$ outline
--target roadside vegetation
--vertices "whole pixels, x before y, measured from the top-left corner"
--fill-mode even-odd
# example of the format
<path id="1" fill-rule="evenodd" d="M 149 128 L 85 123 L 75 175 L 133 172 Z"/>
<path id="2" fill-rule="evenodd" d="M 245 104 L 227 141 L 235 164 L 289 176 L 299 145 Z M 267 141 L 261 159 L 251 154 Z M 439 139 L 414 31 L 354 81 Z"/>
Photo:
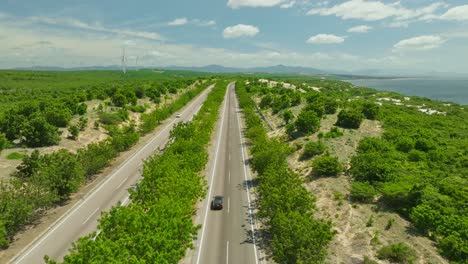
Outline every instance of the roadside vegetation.
<path id="1" fill-rule="evenodd" d="M 201 173 L 208 159 L 207 147 L 219 115 L 219 109 L 223 101 L 226 90 L 227 82 L 219 82 L 209 95 L 202 107 L 199 114 L 194 117 L 193 121 L 176 125 L 170 133 L 170 140 L 163 153 L 159 153 L 146 160 L 143 170 L 143 179 L 131 193 L 131 203 L 126 206 L 119 205 L 104 213 L 99 221 L 99 235 L 95 232 L 78 240 L 73 246 L 69 255 L 65 256 L 63 263 L 176 263 L 184 256 L 187 249 L 191 247 L 199 226 L 193 226 L 192 217 L 197 201 L 204 196 L 206 183 Z M 56 262 L 45 257 L 48 263 Z"/>
<path id="2" fill-rule="evenodd" d="M 25 155 L 21 163 L 8 181 L 0 180 L 0 248 L 6 248 L 15 234 L 22 228 L 36 219 L 49 208 L 63 203 L 86 182 L 90 180 L 123 151 L 127 150 L 139 141 L 140 136 L 152 131 L 162 121 L 181 108 L 207 87 L 209 83 L 199 84 L 185 91 L 174 101 L 159 108 L 154 109 L 142 115 L 142 121 L 139 126 L 133 122 L 110 124 L 105 126 L 108 135 L 107 139 L 89 144 L 73 152 L 63 149 L 49 153 L 42 153 L 36 149 L 29 155 Z M 28 103 L 24 102 L 5 110 L 0 117 L 0 123 L 5 124 L 2 129 L 13 129 L 9 124 L 17 124 L 15 137 L 9 138 L 0 132 L 0 147 L 13 146 L 18 139 L 21 143 L 33 147 L 43 146 L 44 141 L 54 145 L 59 133 L 56 123 L 52 124 L 48 122 L 47 113 L 55 116 L 67 116 L 60 125 L 67 126 L 72 116 L 70 109 L 65 106 L 54 108 L 51 112 L 43 110 L 54 105 L 54 99 L 49 98 L 46 91 L 42 96 L 36 96 L 35 100 Z M 131 80 L 99 85 L 101 88 L 91 88 L 92 92 L 83 92 L 91 97 L 100 96 L 114 96 L 118 93 L 126 93 L 121 97 L 122 101 L 149 93 L 160 92 L 153 98 L 160 98 L 166 93 L 174 93 L 185 88 L 195 80 L 182 78 L 174 81 L 167 80 L 153 81 L 149 80 L 139 81 Z M 71 137 L 76 137 L 80 130 L 84 129 L 87 123 L 86 119 L 81 116 L 72 130 Z M 57 102 L 69 98 L 78 98 L 80 94 L 73 96 L 65 89 L 57 91 Z M 71 99 L 72 106 L 85 105 L 77 99 Z M 11 159 L 22 158 L 14 152 L 7 156 Z M 119 108 L 118 112 L 128 111 L 126 108 L 127 102 Z M 25 98 L 18 96 L 20 101 Z M 31 125 L 35 128 L 28 130 Z M 45 77 L 51 73 L 44 73 Z M 21 72 L 17 75 L 25 75 Z M 87 110 L 83 107 L 83 113 Z"/>
<path id="3" fill-rule="evenodd" d="M 333 236 L 330 222 L 325 220 L 315 218 L 314 196 L 302 186 L 302 179 L 288 167 L 286 159 L 293 149 L 277 138 L 268 138 L 266 130 L 256 112 L 255 104 L 245 87 L 242 82 L 237 82 L 236 89 L 247 127 L 246 135 L 251 141 L 252 167 L 258 174 L 257 178 L 258 182 L 258 215 L 264 228 L 263 243 L 265 243 L 275 262 L 280 263 L 319 263 L 323 261 L 326 255 L 327 245 Z M 312 114 L 311 120 L 317 116 Z"/>

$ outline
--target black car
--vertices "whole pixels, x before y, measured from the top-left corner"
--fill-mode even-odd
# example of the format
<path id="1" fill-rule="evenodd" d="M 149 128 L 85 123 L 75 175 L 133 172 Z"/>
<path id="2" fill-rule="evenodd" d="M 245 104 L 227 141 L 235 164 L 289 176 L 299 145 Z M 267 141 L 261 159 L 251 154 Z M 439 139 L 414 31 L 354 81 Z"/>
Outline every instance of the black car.
<path id="1" fill-rule="evenodd" d="M 211 210 L 222 210 L 223 208 L 223 197 L 221 196 L 215 196 L 212 201 L 211 204 Z"/>

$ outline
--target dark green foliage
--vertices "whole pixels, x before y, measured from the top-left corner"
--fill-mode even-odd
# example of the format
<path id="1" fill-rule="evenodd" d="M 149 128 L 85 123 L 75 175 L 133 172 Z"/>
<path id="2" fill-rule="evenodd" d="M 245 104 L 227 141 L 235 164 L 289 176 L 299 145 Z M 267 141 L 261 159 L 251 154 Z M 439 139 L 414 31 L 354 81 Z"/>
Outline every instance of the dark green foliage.
<path id="1" fill-rule="evenodd" d="M 361 154 L 352 158 L 351 163 L 352 164 L 351 171 L 355 179 L 361 181 L 375 182 L 378 181 L 389 181 L 393 179 L 393 174 L 395 170 L 395 164 L 393 160 L 384 156 L 379 153 L 364 153 L 366 154 Z"/>
<path id="2" fill-rule="evenodd" d="M 63 108 L 59 106 L 52 106 L 54 107 L 49 107 L 44 111 L 44 115 L 48 123 L 57 127 L 66 127 L 71 119 L 72 115 L 70 110 L 66 108 Z"/>
<path id="3" fill-rule="evenodd" d="M 336 157 L 326 156 L 316 158 L 313 162 L 313 169 L 314 175 L 319 176 L 335 176 L 342 171 L 342 165 L 341 165 Z"/>
<path id="4" fill-rule="evenodd" d="M 409 137 L 402 136 L 398 138 L 396 142 L 396 149 L 400 151 L 408 153 L 408 152 L 414 148 L 415 143 L 413 139 Z"/>
<path id="5" fill-rule="evenodd" d="M 260 108 L 265 109 L 271 107 L 271 106 L 273 102 L 273 96 L 270 94 L 268 94 L 264 96 L 261 101 L 259 105 Z"/>
<path id="6" fill-rule="evenodd" d="M 364 116 L 361 112 L 355 109 L 349 110 L 350 109 L 346 110 L 341 110 L 339 114 L 338 115 L 338 120 L 336 125 L 344 128 L 357 129 L 359 128 Z"/>
<path id="7" fill-rule="evenodd" d="M 386 260 L 397 263 L 406 263 L 408 264 L 413 263 L 416 259 L 416 252 L 410 247 L 406 244 L 402 243 L 397 243 L 399 244 L 393 244 L 382 248 L 377 252 L 377 256 L 379 259 Z"/>
<path id="8" fill-rule="evenodd" d="M 78 124 L 79 129 L 80 131 L 84 131 L 88 125 L 88 118 L 86 118 L 82 116 L 83 117 L 80 117 Z"/>
<path id="9" fill-rule="evenodd" d="M 81 163 L 85 171 L 86 176 L 89 177 L 98 173 L 105 167 L 108 165 L 108 164 L 118 153 L 113 147 L 109 140 L 107 140 L 102 142 L 89 144 L 84 148 L 78 150 L 77 154 L 79 162 Z"/>
<path id="10" fill-rule="evenodd" d="M 21 131 L 22 141 L 24 143 L 29 147 L 38 147 L 49 146 L 57 144 L 60 140 L 60 135 L 61 133 L 58 128 L 48 123 L 44 117 L 39 115 L 33 115 L 30 120 L 25 123 Z"/>
<path id="11" fill-rule="evenodd" d="M 320 128 L 320 120 L 316 112 L 311 110 L 307 111 L 302 111 L 298 116 L 295 122 L 296 129 L 300 132 L 305 134 L 309 134 L 314 133 Z"/>
<path id="12" fill-rule="evenodd" d="M 310 111 L 314 111 L 320 119 L 321 118 L 322 118 L 325 113 L 325 105 L 323 101 L 323 99 L 319 99 L 321 100 L 317 100 L 312 103 L 309 103 L 305 108 L 305 110 Z"/>
<path id="13" fill-rule="evenodd" d="M 304 151 L 302 157 L 303 158 L 305 159 L 313 157 L 319 155 L 323 154 L 327 149 L 327 146 L 321 142 L 308 142 L 308 143 L 304 145 Z"/>
<path id="14" fill-rule="evenodd" d="M 126 97 L 119 91 L 118 90 L 111 98 L 112 104 L 118 107 L 122 107 L 126 105 L 128 102 Z"/>
<path id="15" fill-rule="evenodd" d="M 371 202 L 375 199 L 374 198 L 377 193 L 374 187 L 367 182 L 353 182 L 351 185 L 350 196 L 352 200 L 362 202 Z"/>
<path id="16" fill-rule="evenodd" d="M 290 121 L 294 119 L 294 115 L 291 110 L 287 110 L 282 113 L 282 117 L 286 125 L 290 123 Z"/>
<path id="17" fill-rule="evenodd" d="M 6 138 L 5 134 L 1 133 L 0 134 L 0 152 L 7 147 L 8 143 L 8 139 Z"/>
<path id="18" fill-rule="evenodd" d="M 324 100 L 324 106 L 325 114 L 335 114 L 338 108 L 338 103 L 335 99 L 331 98 L 328 98 Z"/>
<path id="19" fill-rule="evenodd" d="M 362 112 L 366 119 L 374 120 L 377 119 L 380 111 L 380 109 L 379 105 L 376 104 L 371 102 L 367 102 L 362 104 Z"/>
<path id="20" fill-rule="evenodd" d="M 147 110 L 146 109 L 144 106 L 140 105 L 137 105 L 133 106 L 133 105 L 127 108 L 129 109 L 129 110 L 133 112 L 143 113 Z"/>
<path id="21" fill-rule="evenodd" d="M 326 133 L 323 137 L 326 138 L 337 138 L 343 136 L 343 132 L 337 127 L 331 127 L 330 131 Z"/>
<path id="22" fill-rule="evenodd" d="M 79 126 L 75 124 L 73 124 L 68 127 L 68 131 L 70 132 L 70 138 L 75 140 L 76 138 L 77 140 L 80 130 Z"/>

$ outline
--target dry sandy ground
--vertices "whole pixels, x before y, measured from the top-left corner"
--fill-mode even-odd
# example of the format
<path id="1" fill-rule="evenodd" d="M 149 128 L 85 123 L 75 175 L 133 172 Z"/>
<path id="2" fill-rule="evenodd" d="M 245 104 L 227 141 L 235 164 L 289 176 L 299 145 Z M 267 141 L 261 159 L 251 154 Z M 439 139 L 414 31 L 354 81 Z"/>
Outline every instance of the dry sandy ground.
<path id="1" fill-rule="evenodd" d="M 378 211 L 377 206 L 369 204 L 352 204 L 348 199 L 351 178 L 343 173 L 338 177 L 333 177 L 313 179 L 311 175 L 311 160 L 302 161 L 299 158 L 303 151 L 299 149 L 288 158 L 289 166 L 306 179 L 305 187 L 316 196 L 317 216 L 326 218 L 331 220 L 333 224 L 333 229 L 336 233 L 329 247 L 329 253 L 326 260 L 327 263 L 362 263 L 365 255 L 380 263 L 389 263 L 376 259 L 376 252 L 383 246 L 390 244 L 404 242 L 416 250 L 418 257 L 417 263 L 449 263 L 439 255 L 433 241 L 414 232 L 409 222 L 395 213 L 386 211 Z M 354 154 L 360 140 L 365 137 L 381 135 L 383 129 L 378 121 L 365 120 L 358 130 L 343 130 L 345 135 L 334 139 L 324 139 L 331 155 L 336 156 L 348 169 L 350 159 Z M 317 134 L 321 132 L 329 132 L 331 127 L 336 123 L 337 114 L 327 116 L 322 120 L 319 132 L 307 137 L 299 138 L 289 143 L 293 146 L 301 146 L 309 141 L 318 141 Z M 261 111 L 276 130 L 269 132 L 269 136 L 285 136 L 282 119 L 268 111 Z M 303 106 L 298 106 L 292 109 L 296 117 Z M 388 221 L 395 221 L 390 228 L 386 229 Z M 371 216 L 373 220 L 371 225 L 366 226 Z M 258 103 L 260 98 L 255 98 Z"/>

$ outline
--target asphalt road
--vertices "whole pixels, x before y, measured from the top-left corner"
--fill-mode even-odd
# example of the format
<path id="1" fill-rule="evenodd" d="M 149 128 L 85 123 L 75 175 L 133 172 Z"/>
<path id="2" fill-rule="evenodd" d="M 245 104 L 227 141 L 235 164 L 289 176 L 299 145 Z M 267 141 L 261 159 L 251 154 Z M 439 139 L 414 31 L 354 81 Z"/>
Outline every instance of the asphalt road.
<path id="1" fill-rule="evenodd" d="M 182 261 L 183 263 L 204 264 L 238 263 L 247 264 L 260 262 L 255 239 L 252 235 L 255 228 L 254 222 L 251 218 L 251 208 L 250 177 L 249 169 L 245 162 L 247 150 L 243 143 L 238 105 L 234 89 L 234 83 L 230 83 L 228 89 L 215 136 L 216 141 L 212 148 L 214 152 L 208 164 L 207 177 L 209 188 L 207 198 L 201 203 L 197 218 L 195 222 L 203 225 L 198 235 L 198 240 L 194 242 L 195 249 L 188 253 L 188 257 Z M 217 211 L 210 210 L 210 202 L 215 195 L 224 196 L 224 209 Z"/>
<path id="2" fill-rule="evenodd" d="M 23 263 L 27 264 L 44 263 L 43 258 L 46 254 L 56 260 L 62 260 L 68 251 L 74 241 L 83 236 L 88 234 L 97 229 L 97 220 L 100 216 L 101 211 L 108 210 L 120 201 L 124 204 L 129 203 L 129 195 L 128 190 L 141 176 L 142 161 L 151 155 L 159 148 L 163 148 L 168 140 L 170 130 L 176 122 L 191 120 L 192 116 L 200 109 L 208 93 L 213 86 L 209 87 L 180 111 L 181 117 L 177 119 L 175 114 L 163 123 L 162 127 L 156 135 L 146 144 L 139 149 L 133 150 L 134 154 L 131 156 L 115 170 L 100 184 L 90 191 L 90 193 L 77 203 L 43 233 L 11 260 L 10 263 Z"/>

